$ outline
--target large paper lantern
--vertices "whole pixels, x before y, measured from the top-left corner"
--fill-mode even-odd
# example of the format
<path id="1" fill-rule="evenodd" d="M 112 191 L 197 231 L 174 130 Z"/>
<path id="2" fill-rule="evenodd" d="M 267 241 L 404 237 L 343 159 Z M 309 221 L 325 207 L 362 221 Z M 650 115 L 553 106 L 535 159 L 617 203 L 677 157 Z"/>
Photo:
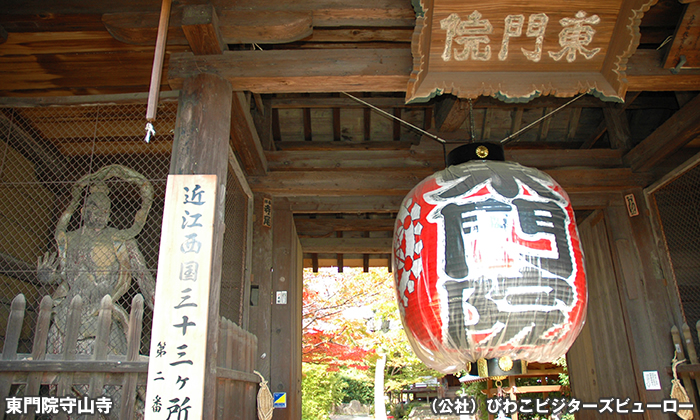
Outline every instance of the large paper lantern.
<path id="1" fill-rule="evenodd" d="M 566 353 L 583 326 L 587 301 L 587 292 L 582 253 L 572 207 L 565 191 L 548 175 L 538 170 L 503 161 L 503 151 L 499 144 L 473 143 L 457 149 L 450 154 L 448 161 L 471 159 L 464 163 L 453 164 L 420 182 L 403 201 L 395 225 L 393 259 L 398 303 L 407 335 L 416 354 L 429 367 L 447 374 L 469 368 L 470 362 L 487 359 L 500 359 L 508 367 L 510 360 L 547 362 L 554 360 Z"/>

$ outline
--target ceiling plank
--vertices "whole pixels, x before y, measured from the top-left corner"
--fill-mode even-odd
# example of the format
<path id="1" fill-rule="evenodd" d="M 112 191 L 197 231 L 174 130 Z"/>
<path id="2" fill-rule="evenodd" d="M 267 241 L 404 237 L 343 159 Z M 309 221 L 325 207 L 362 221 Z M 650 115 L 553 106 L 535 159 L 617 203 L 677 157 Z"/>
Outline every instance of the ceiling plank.
<path id="1" fill-rule="evenodd" d="M 247 175 L 266 175 L 268 165 L 250 110 L 250 106 L 244 92 L 234 92 L 232 102 L 232 106 L 230 136 L 230 141 L 231 147 L 239 158 L 244 169 Z"/>
<path id="2" fill-rule="evenodd" d="M 37 54 L 46 58 L 51 54 L 96 53 L 107 51 L 116 52 L 125 52 L 138 51 L 150 53 L 152 58 L 154 46 L 137 46 L 124 44 L 116 40 L 103 30 L 101 31 L 48 32 L 14 33 L 1 48 L 2 55 L 30 55 Z M 186 49 L 182 47 L 178 47 L 179 52 Z"/>
<path id="3" fill-rule="evenodd" d="M 354 42 L 395 42 L 410 43 L 413 35 L 413 28 L 359 28 L 355 27 L 351 28 L 324 28 L 314 27 L 312 34 L 303 40 L 306 42 L 335 42 L 339 43 Z"/>
<path id="4" fill-rule="evenodd" d="M 223 51 L 228 50 L 228 46 L 223 40 L 219 27 L 218 17 L 215 10 L 211 4 L 203 4 L 199 5 L 186 5 L 183 11 L 182 24 L 182 29 L 194 54 L 199 55 L 221 54 Z"/>
<path id="5" fill-rule="evenodd" d="M 393 238 L 299 238 L 304 253 L 329 253 L 352 254 L 384 254 L 391 253 L 393 242 Z"/>
<path id="6" fill-rule="evenodd" d="M 256 192 L 265 192 L 273 195 L 286 197 L 324 195 L 405 195 L 422 180 L 433 172 L 429 170 L 383 170 L 380 177 L 375 173 L 367 171 L 340 172 L 336 171 L 271 171 L 266 176 L 250 177 L 249 182 L 251 189 Z M 573 169 L 549 169 L 544 171 L 554 178 L 567 192 L 590 192 L 618 190 L 647 186 L 651 181 L 651 175 L 634 173 L 629 168 L 590 168 L 584 169 L 577 168 Z"/>
<path id="7" fill-rule="evenodd" d="M 148 91 L 153 61 L 153 52 L 152 51 L 115 53 L 109 52 L 100 52 L 84 54 L 42 54 L 38 56 L 0 56 L 0 95 L 12 96 L 9 92 L 19 92 L 26 96 L 30 91 L 36 95 L 61 94 L 68 92 L 75 94 L 110 94 Z M 161 90 L 170 90 L 165 82 L 167 73 L 164 71 Z M 164 70 L 167 68 L 169 60 L 165 59 Z M 128 72 L 124 69 L 128 64 Z"/>
<path id="8" fill-rule="evenodd" d="M 216 56 L 195 56 L 190 53 L 175 54 L 170 57 L 169 82 L 174 89 L 179 89 L 184 79 L 203 71 L 214 72 L 231 82 L 234 90 L 248 90 L 259 93 L 308 92 L 336 92 L 340 91 L 359 92 L 369 91 L 382 92 L 405 91 L 412 62 L 410 51 L 405 49 L 332 49 L 328 50 L 310 50 L 232 51 Z"/>
<path id="9" fill-rule="evenodd" d="M 674 114 L 650 135 L 623 157 L 623 162 L 636 172 L 643 172 L 651 170 L 654 166 L 661 162 L 686 144 L 700 135 L 700 95 L 699 94 Z"/>

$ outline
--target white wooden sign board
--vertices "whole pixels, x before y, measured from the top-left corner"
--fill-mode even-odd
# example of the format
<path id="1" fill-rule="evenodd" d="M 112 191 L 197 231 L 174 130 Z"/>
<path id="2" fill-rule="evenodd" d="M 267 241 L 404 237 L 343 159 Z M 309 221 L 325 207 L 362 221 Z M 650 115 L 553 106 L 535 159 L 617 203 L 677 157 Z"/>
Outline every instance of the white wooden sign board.
<path id="1" fill-rule="evenodd" d="M 168 175 L 158 268 L 147 386 L 145 420 L 202 418 L 205 365 L 214 213 L 216 198 L 216 175 Z"/>

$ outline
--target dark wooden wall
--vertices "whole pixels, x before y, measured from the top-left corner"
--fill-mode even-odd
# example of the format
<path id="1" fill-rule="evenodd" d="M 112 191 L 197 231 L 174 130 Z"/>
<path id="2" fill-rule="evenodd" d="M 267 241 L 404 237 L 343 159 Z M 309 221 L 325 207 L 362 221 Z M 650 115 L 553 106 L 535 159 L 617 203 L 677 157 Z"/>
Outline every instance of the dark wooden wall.
<path id="1" fill-rule="evenodd" d="M 589 303 L 586 325 L 567 355 L 573 396 L 584 402 L 596 402 L 606 398 L 629 398 L 630 402 L 657 403 L 669 397 L 671 388 L 669 370 L 673 356 L 673 347 L 670 330 L 679 312 L 673 307 L 674 282 L 664 276 L 659 268 L 659 253 L 651 228 L 651 217 L 640 189 L 624 192 L 606 208 L 595 212 L 579 225 L 586 266 L 589 289 Z M 642 414 L 602 414 L 594 410 L 583 410 L 577 416 L 581 419 L 616 418 L 666 419 L 670 416 L 658 410 L 648 410 Z M 663 390 L 646 390 L 643 378 L 643 371 L 658 371 Z M 630 217 L 624 205 L 623 194 L 634 193 L 640 212 L 638 216 Z M 689 390 L 692 402 L 695 390 Z"/>

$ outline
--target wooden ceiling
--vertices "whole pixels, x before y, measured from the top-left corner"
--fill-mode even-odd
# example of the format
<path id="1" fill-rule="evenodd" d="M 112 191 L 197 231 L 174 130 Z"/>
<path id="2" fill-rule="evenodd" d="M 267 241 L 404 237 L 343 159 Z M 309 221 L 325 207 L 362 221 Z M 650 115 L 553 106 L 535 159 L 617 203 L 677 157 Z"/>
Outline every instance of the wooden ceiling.
<path id="1" fill-rule="evenodd" d="M 309 265 L 387 265 L 393 218 L 404 195 L 424 177 L 444 167 L 444 150 L 436 141 L 351 99 L 344 91 L 449 142 L 446 150 L 471 139 L 500 141 L 567 103 L 571 98 L 542 97 L 523 104 L 506 103 L 484 96 L 470 102 L 446 95 L 422 104 L 405 104 L 404 97 L 412 65 L 411 42 L 416 17 L 410 0 L 305 0 L 284 2 L 269 0 L 214 0 L 209 3 L 187 0 L 173 3 L 161 88 L 164 98 L 181 86 L 184 79 L 201 71 L 214 72 L 229 80 L 234 88 L 231 147 L 247 175 L 251 190 L 290 200 Z M 589 95 L 581 98 L 507 142 L 507 158 L 547 171 L 566 188 L 579 214 L 609 205 L 623 191 L 645 187 L 700 150 L 700 97 L 700 62 L 698 58 L 696 17 L 700 1 L 659 0 L 642 18 L 640 44 L 627 65 L 628 92 L 624 104 L 605 103 Z M 108 3 L 80 0 L 3 0 L 0 9 L 0 105 L 72 104 L 85 101 L 82 95 L 92 95 L 89 101 L 111 102 L 142 96 L 148 91 L 161 1 L 114 0 Z M 123 150 L 115 133 L 104 133 L 104 152 Z M 147 144 L 129 150 L 146 151 Z M 159 152 L 169 150 L 161 142 Z"/>

